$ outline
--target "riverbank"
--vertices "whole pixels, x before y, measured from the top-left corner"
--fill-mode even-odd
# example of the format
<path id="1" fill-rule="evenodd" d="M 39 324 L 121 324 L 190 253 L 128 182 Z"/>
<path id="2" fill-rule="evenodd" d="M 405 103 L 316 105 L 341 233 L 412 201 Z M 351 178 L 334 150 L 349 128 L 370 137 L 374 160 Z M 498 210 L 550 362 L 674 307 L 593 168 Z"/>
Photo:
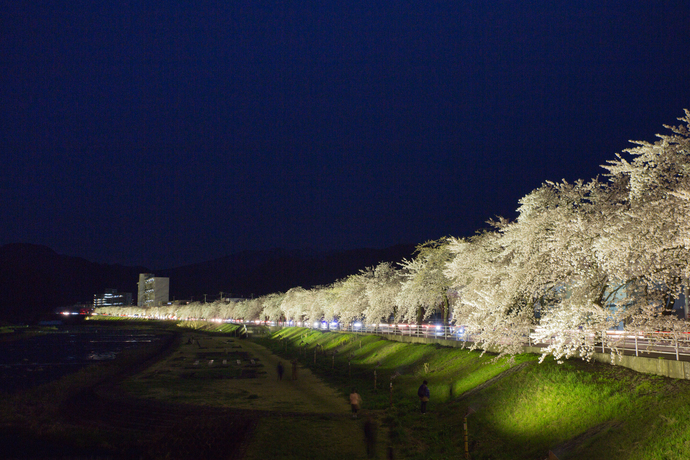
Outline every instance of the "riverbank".
<path id="1" fill-rule="evenodd" d="M 351 420 L 346 397 L 353 385 L 364 398 L 362 417 L 370 415 L 378 431 L 377 454 L 385 459 L 389 448 L 396 459 L 463 458 L 465 451 L 463 425 L 467 414 L 467 447 L 473 459 L 545 459 L 549 453 L 563 459 L 685 459 L 690 448 L 690 417 L 685 409 L 690 401 L 689 382 L 641 374 L 620 367 L 572 360 L 559 364 L 548 360 L 539 365 L 537 355 L 519 355 L 514 363 L 466 350 L 393 342 L 378 337 L 332 333 L 292 328 L 247 341 L 234 337 L 234 331 L 216 332 L 174 328 L 175 343 L 130 363 L 103 363 L 81 376 L 47 385 L 0 403 L 3 439 L 36 439 L 31 448 L 42 445 L 62 454 L 53 457 L 66 458 L 87 454 L 101 458 L 300 458 L 326 459 L 365 458 L 363 419 Z M 432 395 L 427 415 L 420 414 L 416 390 L 422 380 L 428 380 Z M 283 382 L 277 379 L 277 360 L 286 364 L 295 359 L 299 362 L 298 381 L 290 381 L 291 366 L 286 366 Z M 16 458 L 43 458 L 23 452 Z"/>
<path id="2" fill-rule="evenodd" d="M 135 323 L 116 325 L 105 323 L 93 323 L 76 325 L 62 325 L 50 327 L 29 327 L 16 329 L 0 336 L 0 392 L 9 393 L 28 389 L 51 382 L 100 361 L 114 360 L 121 352 L 162 339 L 162 333 L 156 332 L 161 328 L 151 328 L 143 329 Z"/>
<path id="3" fill-rule="evenodd" d="M 15 395 L 0 403 L 1 414 L 0 439 L 16 446 L 3 453 L 9 458 L 45 458 L 52 451 L 54 458 L 90 457 L 105 458 L 183 458 L 206 459 L 231 458 L 261 459 L 266 458 L 311 458 L 315 459 L 366 458 L 361 420 L 351 421 L 348 400 L 300 365 L 297 381 L 291 380 L 291 366 L 281 382 L 277 377 L 276 369 L 279 358 L 250 341 L 234 339 L 227 335 L 179 329 L 170 344 L 134 361 L 125 362 L 120 359 L 83 370 L 52 383 Z"/>
<path id="4" fill-rule="evenodd" d="M 2 393 L 0 399 L 0 443 L 3 447 L 3 458 L 73 458 L 93 456 L 100 458 L 121 458 L 129 440 L 124 440 L 117 434 L 92 426 L 83 426 L 70 420 L 70 413 L 73 401 L 100 385 L 121 379 L 146 367 L 163 356 L 174 345 L 176 333 L 163 324 L 148 324 L 145 329 L 160 335 L 161 340 L 149 342 L 141 346 L 124 350 L 113 360 L 95 361 L 91 364 L 48 383 L 12 393 Z M 139 326 L 133 324 L 123 325 L 125 329 Z M 23 342 L 26 338 L 20 338 L 17 342 Z"/>

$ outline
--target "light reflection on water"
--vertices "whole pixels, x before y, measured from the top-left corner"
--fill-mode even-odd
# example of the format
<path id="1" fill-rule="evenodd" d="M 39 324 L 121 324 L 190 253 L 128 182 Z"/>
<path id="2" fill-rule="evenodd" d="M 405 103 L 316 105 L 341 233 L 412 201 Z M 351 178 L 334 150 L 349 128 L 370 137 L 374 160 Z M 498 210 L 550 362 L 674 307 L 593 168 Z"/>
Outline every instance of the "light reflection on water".
<path id="1" fill-rule="evenodd" d="M 96 362 L 113 359 L 123 350 L 132 348 L 160 340 L 161 336 L 139 329 L 127 329 L 123 327 L 101 327 L 80 325 L 78 326 L 61 326 L 55 331 L 41 333 L 35 336 L 0 342 L 0 391 L 10 393 L 52 381 Z"/>

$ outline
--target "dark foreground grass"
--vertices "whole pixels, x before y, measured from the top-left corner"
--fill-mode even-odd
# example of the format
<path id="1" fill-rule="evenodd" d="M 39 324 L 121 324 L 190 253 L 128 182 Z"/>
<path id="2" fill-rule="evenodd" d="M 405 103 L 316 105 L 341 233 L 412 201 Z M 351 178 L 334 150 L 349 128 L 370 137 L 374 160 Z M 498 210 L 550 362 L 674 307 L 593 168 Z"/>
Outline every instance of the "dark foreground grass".
<path id="1" fill-rule="evenodd" d="M 344 399 L 354 385 L 363 397 L 363 417 L 371 415 L 379 426 L 377 452 L 382 459 L 390 447 L 396 459 L 464 459 L 463 420 L 468 413 L 468 445 L 472 459 L 545 459 L 550 451 L 562 459 L 690 459 L 690 382 L 637 373 L 623 368 L 571 359 L 560 365 L 548 359 L 540 365 L 535 355 L 519 355 L 513 363 L 468 350 L 392 342 L 373 336 L 321 332 L 291 327 L 256 340 L 286 359 L 297 359 L 342 393 Z M 105 432 L 73 426 L 59 417 L 67 401 L 81 390 L 118 375 L 126 369 L 137 368 L 154 350 L 137 350 L 134 355 L 83 370 L 59 381 L 16 395 L 4 395 L 0 400 L 0 443 L 4 446 L 20 445 L 28 451 L 2 452 L 17 458 L 52 456 L 124 458 L 131 452 L 122 452 L 123 440 Z M 260 419 L 244 458 L 311 458 L 316 459 L 361 458 L 362 420 L 347 425 L 337 418 L 287 415 Z M 420 415 L 416 390 L 423 379 L 428 380 L 432 395 L 427 415 Z M 234 329 L 209 328 L 212 334 L 235 334 Z M 358 437 L 359 450 L 351 450 L 353 437 Z"/>
<path id="2" fill-rule="evenodd" d="M 251 442 L 244 456 L 246 460 L 280 459 L 301 460 L 339 460 L 343 459 L 356 460 L 366 458 L 366 451 L 361 420 L 350 420 L 339 417 L 330 417 L 326 415 L 318 418 L 308 418 L 292 415 L 281 417 L 263 417 L 259 422 L 253 437 L 260 442 Z M 385 458 L 382 451 L 377 458 Z"/>
<path id="3" fill-rule="evenodd" d="M 513 363 L 476 352 L 433 345 L 406 344 L 384 340 L 378 337 L 313 331 L 291 327 L 272 334 L 260 342 L 288 358 L 295 357 L 340 390 L 345 396 L 354 385 L 363 396 L 365 409 L 380 413 L 388 433 L 379 440 L 394 449 L 397 458 L 423 459 L 434 458 L 464 458 L 463 418 L 468 413 L 469 450 L 472 459 L 544 459 L 551 452 L 561 459 L 690 459 L 690 382 L 642 374 L 620 367 L 572 360 L 560 365 L 549 359 L 539 364 L 535 355 L 519 355 Z M 416 389 L 424 378 L 428 380 L 432 395 L 428 414 L 420 415 Z M 518 365 L 516 372 L 505 372 Z"/>
<path id="4" fill-rule="evenodd" d="M 171 332 L 167 339 L 144 346 L 124 351 L 114 361 L 106 361 L 83 368 L 76 372 L 49 383 L 26 390 L 10 394 L 0 394 L 0 458 L 124 458 L 130 455 L 129 445 L 135 443 L 136 439 L 124 439 L 120 436 L 94 427 L 85 427 L 71 422 L 67 416 L 71 406 L 71 401 L 87 389 L 135 371 L 146 365 L 149 360 L 159 355 L 174 339 Z M 167 325 L 156 325 L 148 324 L 146 328 L 154 328 L 162 335 L 166 334 Z M 128 329 L 138 325 L 127 324 Z"/>

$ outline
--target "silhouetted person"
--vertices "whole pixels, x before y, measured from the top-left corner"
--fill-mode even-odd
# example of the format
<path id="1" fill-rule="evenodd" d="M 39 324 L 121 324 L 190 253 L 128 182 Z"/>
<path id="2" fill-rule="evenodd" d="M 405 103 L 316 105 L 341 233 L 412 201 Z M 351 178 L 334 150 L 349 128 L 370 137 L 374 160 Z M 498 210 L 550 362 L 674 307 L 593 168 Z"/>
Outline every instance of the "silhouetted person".
<path id="1" fill-rule="evenodd" d="M 377 434 L 377 427 L 371 416 L 369 415 L 366 420 L 364 424 L 364 431 L 366 444 L 367 458 L 374 458 L 376 455 L 375 449 Z"/>
<path id="2" fill-rule="evenodd" d="M 420 398 L 421 406 L 421 413 L 424 414 L 426 413 L 426 409 L 427 403 L 430 398 L 430 392 L 427 385 L 428 383 L 425 379 L 422 384 L 418 390 L 418 397 Z"/>
<path id="3" fill-rule="evenodd" d="M 355 388 L 352 388 L 352 391 L 349 397 L 350 399 L 351 408 L 352 412 L 352 418 L 355 419 L 357 418 L 357 413 L 359 409 L 362 402 L 362 400 L 361 396 L 357 393 Z"/>
<path id="4" fill-rule="evenodd" d="M 278 380 L 282 380 L 284 369 L 282 363 L 283 362 L 278 362 L 277 367 Z"/>

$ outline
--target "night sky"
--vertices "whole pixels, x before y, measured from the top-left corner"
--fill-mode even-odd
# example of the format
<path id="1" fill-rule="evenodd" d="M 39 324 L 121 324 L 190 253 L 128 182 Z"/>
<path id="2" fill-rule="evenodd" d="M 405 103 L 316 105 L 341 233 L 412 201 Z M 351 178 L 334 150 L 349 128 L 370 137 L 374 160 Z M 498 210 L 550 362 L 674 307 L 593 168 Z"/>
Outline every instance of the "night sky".
<path id="1" fill-rule="evenodd" d="M 213 259 L 242 250 L 275 248 L 331 250 L 419 243 L 446 235 L 470 236 L 496 214 L 514 218 L 518 199 L 546 181 L 589 179 L 605 172 L 600 166 L 635 139 L 652 141 L 690 107 L 690 2 L 637 0 L 607 1 L 425 1 L 387 0 L 351 1 L 179 0 L 46 1 L 0 0 L 0 244 L 24 242 L 48 245 L 58 252 L 99 262 L 167 268 Z"/>

